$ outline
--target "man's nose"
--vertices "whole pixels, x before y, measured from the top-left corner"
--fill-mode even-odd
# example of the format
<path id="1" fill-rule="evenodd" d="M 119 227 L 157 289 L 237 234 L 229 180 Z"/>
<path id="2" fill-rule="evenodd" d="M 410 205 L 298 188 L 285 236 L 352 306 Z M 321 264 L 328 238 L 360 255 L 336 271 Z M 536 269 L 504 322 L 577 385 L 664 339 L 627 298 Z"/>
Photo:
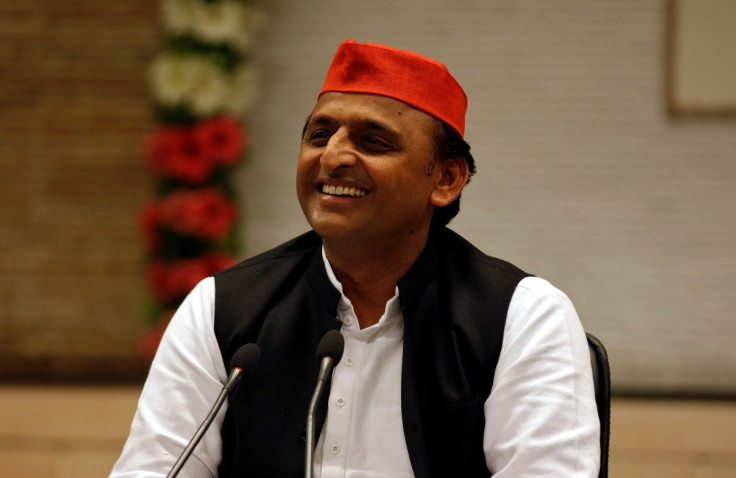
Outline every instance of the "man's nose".
<path id="1" fill-rule="evenodd" d="M 357 160 L 356 151 L 354 146 L 348 135 L 339 130 L 330 137 L 322 153 L 321 160 L 322 167 L 326 171 L 331 172 L 344 167 L 354 166 Z"/>

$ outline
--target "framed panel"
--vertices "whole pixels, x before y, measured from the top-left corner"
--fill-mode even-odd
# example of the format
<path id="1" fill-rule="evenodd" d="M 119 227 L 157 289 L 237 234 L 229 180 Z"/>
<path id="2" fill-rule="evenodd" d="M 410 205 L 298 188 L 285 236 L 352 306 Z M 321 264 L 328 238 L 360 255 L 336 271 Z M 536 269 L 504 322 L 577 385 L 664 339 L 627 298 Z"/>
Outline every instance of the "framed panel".
<path id="1" fill-rule="evenodd" d="M 736 2 L 728 0 L 668 0 L 666 48 L 667 54 L 666 82 L 667 104 L 670 114 L 736 114 Z"/>

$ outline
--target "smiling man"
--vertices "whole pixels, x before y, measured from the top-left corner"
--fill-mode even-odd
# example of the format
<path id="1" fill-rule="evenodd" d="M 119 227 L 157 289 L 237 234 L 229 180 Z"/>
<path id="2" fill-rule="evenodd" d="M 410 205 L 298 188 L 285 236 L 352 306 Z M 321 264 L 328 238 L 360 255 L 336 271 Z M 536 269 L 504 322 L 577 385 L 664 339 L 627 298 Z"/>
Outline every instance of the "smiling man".
<path id="1" fill-rule="evenodd" d="M 596 477 L 599 465 L 598 424 L 586 338 L 574 309 L 567 297 L 547 282 L 527 274 L 507 262 L 487 256 L 445 226 L 458 211 L 461 193 L 476 167 L 464 137 L 466 95 L 444 65 L 411 52 L 349 40 L 340 45 L 303 132 L 296 177 L 297 195 L 312 231 L 202 282 L 187 298 L 167 330 L 145 386 L 126 447 L 111 477 L 165 476 L 228 378 L 225 365 L 241 344 L 257 342 L 262 352 L 261 367 L 230 395 L 227 410 L 219 414 L 181 476 L 302 476 L 304 472 L 304 422 L 318 367 L 314 354 L 319 340 L 327 330 L 341 330 L 346 346 L 318 414 L 314 469 L 316 477 Z"/>

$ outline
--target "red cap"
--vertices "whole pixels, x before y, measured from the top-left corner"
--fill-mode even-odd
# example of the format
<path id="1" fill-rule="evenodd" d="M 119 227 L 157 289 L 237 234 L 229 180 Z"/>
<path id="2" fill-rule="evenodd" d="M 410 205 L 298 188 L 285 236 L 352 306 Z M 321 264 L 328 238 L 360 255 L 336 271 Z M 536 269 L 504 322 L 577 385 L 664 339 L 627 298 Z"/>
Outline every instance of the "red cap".
<path id="1" fill-rule="evenodd" d="M 467 102 L 465 93 L 444 64 L 412 52 L 372 43 L 359 43 L 350 39 L 340 44 L 330 66 L 323 86 L 319 96 L 327 92 L 366 93 L 386 96 L 403 102 L 434 117 L 446 122 L 464 137 L 465 117 Z"/>

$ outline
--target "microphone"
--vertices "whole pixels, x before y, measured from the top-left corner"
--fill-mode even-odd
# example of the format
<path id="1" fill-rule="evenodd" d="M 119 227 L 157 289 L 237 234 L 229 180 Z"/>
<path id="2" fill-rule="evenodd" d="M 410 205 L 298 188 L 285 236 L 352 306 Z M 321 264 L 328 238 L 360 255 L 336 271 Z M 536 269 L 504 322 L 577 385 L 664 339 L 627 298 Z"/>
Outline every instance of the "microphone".
<path id="1" fill-rule="evenodd" d="M 325 385 L 328 376 L 331 371 L 340 361 L 344 351 L 344 339 L 341 333 L 337 330 L 330 330 L 323 336 L 318 345 L 317 352 L 317 358 L 320 359 L 320 368 L 316 386 L 308 409 L 307 420 L 305 471 L 305 478 L 312 478 L 313 474 L 313 463 L 315 442 L 314 414 Z"/>
<path id="2" fill-rule="evenodd" d="M 195 433 L 187 446 L 183 451 L 167 476 L 167 478 L 172 478 L 176 477 L 211 424 L 226 399 L 228 394 L 242 377 L 254 371 L 257 367 L 260 360 L 260 350 L 257 344 L 249 343 L 240 347 L 233 355 L 230 361 L 230 374 L 211 410 Z"/>

